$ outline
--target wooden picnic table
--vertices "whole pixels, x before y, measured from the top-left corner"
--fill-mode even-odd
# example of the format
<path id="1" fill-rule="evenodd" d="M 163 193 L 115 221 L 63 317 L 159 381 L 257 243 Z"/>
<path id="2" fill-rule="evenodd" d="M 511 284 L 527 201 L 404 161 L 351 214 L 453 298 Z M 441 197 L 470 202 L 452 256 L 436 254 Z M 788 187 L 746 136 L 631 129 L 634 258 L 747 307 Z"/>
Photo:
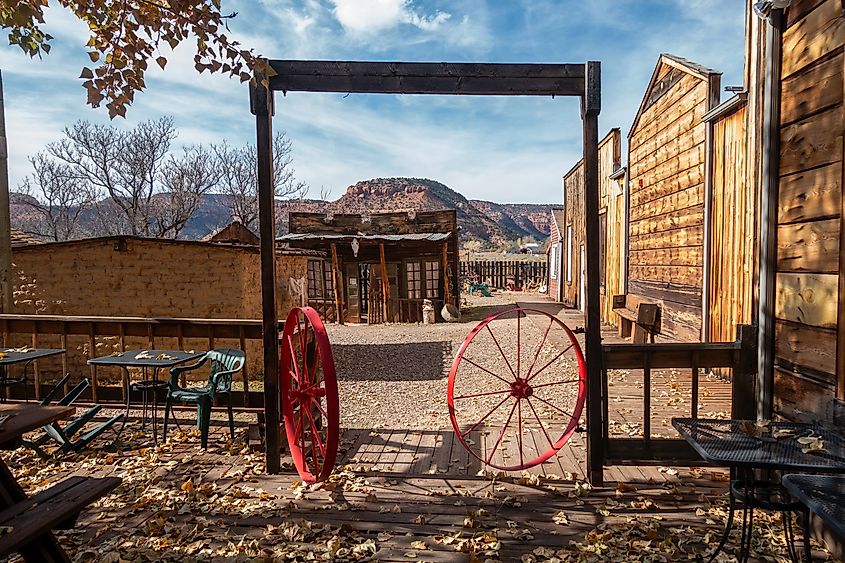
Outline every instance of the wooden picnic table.
<path id="1" fill-rule="evenodd" d="M 26 562 L 69 562 L 68 556 L 58 543 L 51 529 L 67 529 L 73 526 L 79 514 L 87 505 L 108 493 L 122 483 L 120 478 L 98 478 L 70 477 L 29 498 L 2 458 L 0 458 L 0 526 L 8 531 L 0 537 L 0 559 L 16 551 L 20 553 Z M 74 407 L 25 404 L 2 404 L 0 408 L 0 449 L 14 449 L 20 445 L 23 434 L 42 427 L 53 422 L 71 417 L 75 411 Z"/>

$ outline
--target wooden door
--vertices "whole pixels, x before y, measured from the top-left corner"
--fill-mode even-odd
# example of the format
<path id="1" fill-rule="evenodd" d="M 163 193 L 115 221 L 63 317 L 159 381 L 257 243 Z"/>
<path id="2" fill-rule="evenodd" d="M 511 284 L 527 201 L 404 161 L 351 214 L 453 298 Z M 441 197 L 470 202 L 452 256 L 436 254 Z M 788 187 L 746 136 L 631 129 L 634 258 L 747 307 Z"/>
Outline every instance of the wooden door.
<path id="1" fill-rule="evenodd" d="M 361 310 L 360 297 L 359 276 L 358 263 L 346 263 L 345 272 L 345 281 L 344 285 L 346 289 L 347 299 L 347 314 L 348 322 L 361 323 Z"/>

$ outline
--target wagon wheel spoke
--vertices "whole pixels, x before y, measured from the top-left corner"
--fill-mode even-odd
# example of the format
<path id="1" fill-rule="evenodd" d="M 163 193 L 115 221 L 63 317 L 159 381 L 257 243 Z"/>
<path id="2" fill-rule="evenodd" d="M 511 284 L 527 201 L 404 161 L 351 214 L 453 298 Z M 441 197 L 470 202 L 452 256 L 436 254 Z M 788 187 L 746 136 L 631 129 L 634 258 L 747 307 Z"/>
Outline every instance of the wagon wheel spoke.
<path id="1" fill-rule="evenodd" d="M 471 365 L 500 380 L 509 386 L 511 382 L 507 380 L 487 369 L 479 365 L 473 361 L 467 358 L 463 358 L 463 361 L 465 361 Z"/>
<path id="2" fill-rule="evenodd" d="M 515 379 L 517 376 L 502 349 L 500 345 L 488 323 L 486 327 L 496 346 L 500 354 Z"/>
<path id="3" fill-rule="evenodd" d="M 325 457 L 326 449 L 322 441 L 314 420 L 310 413 L 306 413 L 308 416 L 313 435 L 314 440 L 312 441 L 316 442 L 320 450 L 321 454 Z"/>
<path id="4" fill-rule="evenodd" d="M 317 408 L 320 412 L 322 416 L 324 416 L 328 420 L 329 416 L 326 410 L 322 407 L 321 402 L 318 400 L 313 403 Z"/>
<path id="5" fill-rule="evenodd" d="M 530 400 L 530 398 L 526 398 L 528 404 L 534 415 L 534 416 L 538 423 L 550 446 L 554 449 L 555 445 L 548 433 L 533 405 Z"/>
<path id="6" fill-rule="evenodd" d="M 526 381 L 529 381 L 541 373 L 571 349 L 572 349 L 575 343 L 571 343 L 568 347 L 558 354 L 535 373 L 528 377 Z"/>
<path id="7" fill-rule="evenodd" d="M 306 377 L 306 382 L 310 384 L 310 375 L 308 367 L 308 361 L 305 348 L 304 341 L 305 327 L 303 327 L 298 317 L 297 322 L 297 328 L 300 352 L 303 364 L 302 368 L 302 373 L 304 373 Z"/>
<path id="8" fill-rule="evenodd" d="M 547 387 L 551 386 L 567 384 L 580 382 L 580 379 L 571 379 L 573 380 L 557 381 L 558 382 L 545 383 L 537 385 L 532 385 L 532 388 L 535 389 Z"/>
<path id="9" fill-rule="evenodd" d="M 496 395 L 504 393 L 511 393 L 511 389 L 506 389 L 504 390 L 494 391 L 478 393 L 470 394 L 466 395 L 456 396 L 453 399 L 457 400 L 458 399 L 474 398 L 483 396 Z"/>
<path id="10" fill-rule="evenodd" d="M 325 448 L 320 438 L 319 433 L 312 417 L 306 412 L 308 416 L 311 429 L 311 451 L 314 468 L 315 469 L 314 473 L 319 474 L 321 471 L 321 466 L 318 459 L 318 448 L 324 459 L 325 457 Z"/>
<path id="11" fill-rule="evenodd" d="M 535 395 L 534 398 L 552 408 L 556 410 L 565 415 L 574 419 L 575 418 L 573 414 L 565 410 L 560 408 L 552 403 Z"/>
<path id="12" fill-rule="evenodd" d="M 545 330 L 541 341 L 534 355 L 534 358 L 526 374 L 526 379 L 530 380 L 532 371 L 535 366 L 540 353 L 547 339 L 550 330 L 554 322 L 554 318 L 550 318 L 547 326 Z"/>
<path id="13" fill-rule="evenodd" d="M 521 399 L 517 400 L 518 429 L 517 440 L 518 444 L 520 465 L 524 465 L 523 452 L 522 427 L 522 414 Z"/>
<path id="14" fill-rule="evenodd" d="M 507 396 L 503 399 L 487 413 L 468 430 L 461 433 L 463 437 L 465 437 L 477 428 L 494 412 L 503 404 L 508 400 L 509 396 Z"/>
<path id="15" fill-rule="evenodd" d="M 517 325 L 516 336 L 516 376 L 518 379 L 521 373 L 520 369 L 521 363 L 521 320 L 522 314 L 520 309 L 517 309 L 516 320 Z"/>
<path id="16" fill-rule="evenodd" d="M 296 361 L 296 356 L 295 351 L 293 345 L 292 337 L 286 338 L 286 342 L 289 348 L 291 355 L 291 364 L 294 368 L 295 378 L 297 382 L 301 384 L 302 380 Z"/>
<path id="17" fill-rule="evenodd" d="M 501 442 L 504 436 L 506 430 L 509 425 L 517 406 L 519 403 L 518 399 L 511 410 L 507 420 L 503 426 L 496 441 L 492 450 L 491 450 L 486 463 L 489 465 L 494 455 L 496 450 Z"/>

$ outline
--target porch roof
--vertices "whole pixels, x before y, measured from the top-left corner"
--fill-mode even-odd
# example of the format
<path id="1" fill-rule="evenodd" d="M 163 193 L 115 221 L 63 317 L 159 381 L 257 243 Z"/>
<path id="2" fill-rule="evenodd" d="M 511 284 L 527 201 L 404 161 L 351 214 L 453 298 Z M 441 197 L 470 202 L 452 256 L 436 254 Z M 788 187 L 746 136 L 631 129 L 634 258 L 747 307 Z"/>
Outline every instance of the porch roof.
<path id="1" fill-rule="evenodd" d="M 395 234 L 348 234 L 326 233 L 291 233 L 277 238 L 278 242 L 311 241 L 324 239 L 336 242 L 350 242 L 354 239 L 361 241 L 393 242 L 412 241 L 422 241 L 435 242 L 444 241 L 449 238 L 450 233 L 417 233 Z"/>

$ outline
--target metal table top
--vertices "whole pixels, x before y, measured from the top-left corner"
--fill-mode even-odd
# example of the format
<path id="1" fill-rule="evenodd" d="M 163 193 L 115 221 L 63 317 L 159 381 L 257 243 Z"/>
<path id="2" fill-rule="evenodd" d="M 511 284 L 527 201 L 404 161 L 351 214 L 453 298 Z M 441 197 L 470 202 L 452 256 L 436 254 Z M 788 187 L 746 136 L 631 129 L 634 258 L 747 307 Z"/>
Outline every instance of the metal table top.
<path id="1" fill-rule="evenodd" d="M 754 421 L 713 419 L 673 418 L 672 425 L 706 461 L 715 465 L 731 467 L 766 468 L 787 471 L 834 472 L 845 472 L 845 440 L 839 435 L 819 425 L 784 422 L 771 422 L 764 428 L 758 428 Z M 805 452 L 809 444 L 800 443 L 800 438 L 819 438 L 824 447 L 821 451 Z"/>
<path id="2" fill-rule="evenodd" d="M 66 349 L 39 348 L 21 347 L 19 348 L 0 348 L 0 366 L 30 361 L 44 357 L 62 354 L 66 352 Z"/>
<path id="3" fill-rule="evenodd" d="M 845 475 L 834 476 L 828 475 L 823 476 L 813 475 L 785 475 L 782 481 L 783 485 L 789 493 L 798 499 L 825 522 L 841 537 L 845 537 Z"/>
<path id="4" fill-rule="evenodd" d="M 88 364 L 106 366 L 161 368 L 171 367 L 203 356 L 205 352 L 152 349 L 147 350 L 130 350 L 120 353 L 95 358 L 88 360 Z"/>

